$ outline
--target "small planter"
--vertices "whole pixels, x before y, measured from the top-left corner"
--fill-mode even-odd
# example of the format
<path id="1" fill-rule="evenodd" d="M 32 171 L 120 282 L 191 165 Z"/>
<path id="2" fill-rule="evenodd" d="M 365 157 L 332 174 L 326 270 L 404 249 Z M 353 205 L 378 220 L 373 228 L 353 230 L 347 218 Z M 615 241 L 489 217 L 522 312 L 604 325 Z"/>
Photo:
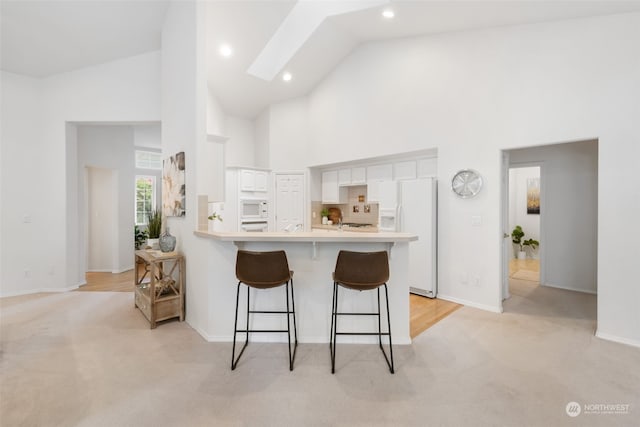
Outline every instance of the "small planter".
<path id="1" fill-rule="evenodd" d="M 327 225 L 328 223 L 328 218 L 327 216 L 323 216 L 322 219 L 322 223 L 323 225 Z"/>
<path id="2" fill-rule="evenodd" d="M 526 255 L 527 255 L 525 251 L 519 251 L 517 255 L 517 257 L 519 260 L 523 260 L 526 259 Z"/>

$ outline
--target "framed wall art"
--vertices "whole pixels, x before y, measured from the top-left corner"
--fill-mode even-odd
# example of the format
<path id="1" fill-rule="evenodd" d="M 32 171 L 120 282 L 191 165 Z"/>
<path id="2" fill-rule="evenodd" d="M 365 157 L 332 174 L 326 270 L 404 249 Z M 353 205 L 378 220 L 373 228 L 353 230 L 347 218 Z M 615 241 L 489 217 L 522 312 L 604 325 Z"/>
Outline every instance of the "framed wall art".
<path id="1" fill-rule="evenodd" d="M 185 199 L 186 192 L 185 185 L 185 152 L 180 152 L 163 161 L 162 196 L 163 214 L 166 216 L 180 217 L 185 215 L 186 204 Z"/>

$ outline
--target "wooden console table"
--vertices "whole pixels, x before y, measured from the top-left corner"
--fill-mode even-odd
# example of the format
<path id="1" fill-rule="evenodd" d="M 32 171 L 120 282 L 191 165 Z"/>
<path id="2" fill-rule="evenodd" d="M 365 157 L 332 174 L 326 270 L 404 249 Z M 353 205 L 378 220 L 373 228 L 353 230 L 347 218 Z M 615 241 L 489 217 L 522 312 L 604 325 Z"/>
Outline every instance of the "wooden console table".
<path id="1" fill-rule="evenodd" d="M 160 251 L 150 250 L 136 250 L 135 255 L 135 281 L 134 304 L 150 322 L 150 328 L 154 329 L 159 321 L 178 317 L 180 321 L 184 321 L 185 265 L 184 255 L 177 252 L 164 253 Z M 140 265 L 144 266 L 144 273 L 140 274 Z"/>

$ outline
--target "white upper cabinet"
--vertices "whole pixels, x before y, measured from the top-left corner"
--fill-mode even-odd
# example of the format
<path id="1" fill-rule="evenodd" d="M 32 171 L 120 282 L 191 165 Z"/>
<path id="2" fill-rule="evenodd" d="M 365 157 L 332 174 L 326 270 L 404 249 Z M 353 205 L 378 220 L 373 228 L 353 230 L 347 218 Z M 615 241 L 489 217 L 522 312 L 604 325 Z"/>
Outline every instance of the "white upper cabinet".
<path id="1" fill-rule="evenodd" d="M 268 172 L 264 171 L 253 170 L 245 169 L 241 169 L 240 172 L 240 190 L 245 191 L 268 192 Z"/>
<path id="2" fill-rule="evenodd" d="M 268 188 L 268 173 L 264 171 L 255 171 L 255 191 L 263 192 L 267 192 Z"/>
<path id="3" fill-rule="evenodd" d="M 366 184 L 366 167 L 356 167 L 354 168 L 350 168 L 342 169 L 338 170 L 338 185 L 341 186 L 358 185 L 362 185 Z"/>
<path id="4" fill-rule="evenodd" d="M 366 168 L 364 167 L 357 167 L 351 169 L 351 184 L 366 184 Z"/>
<path id="5" fill-rule="evenodd" d="M 241 191 L 254 191 L 255 187 L 255 170 L 240 170 L 240 187 Z"/>
<path id="6" fill-rule="evenodd" d="M 368 181 L 393 180 L 393 168 L 392 164 L 383 164 L 379 165 L 369 166 L 366 169 L 366 178 Z"/>
<path id="7" fill-rule="evenodd" d="M 351 183 L 351 169 L 342 169 L 338 171 L 338 185 L 350 185 Z"/>
<path id="8" fill-rule="evenodd" d="M 322 173 L 322 203 L 333 203 L 338 204 L 347 202 L 348 196 L 347 187 L 339 187 L 339 182 L 338 171 L 328 171 Z"/>
<path id="9" fill-rule="evenodd" d="M 405 180 L 416 179 L 416 161 L 412 161 L 398 162 L 393 165 L 393 170 L 394 180 Z"/>

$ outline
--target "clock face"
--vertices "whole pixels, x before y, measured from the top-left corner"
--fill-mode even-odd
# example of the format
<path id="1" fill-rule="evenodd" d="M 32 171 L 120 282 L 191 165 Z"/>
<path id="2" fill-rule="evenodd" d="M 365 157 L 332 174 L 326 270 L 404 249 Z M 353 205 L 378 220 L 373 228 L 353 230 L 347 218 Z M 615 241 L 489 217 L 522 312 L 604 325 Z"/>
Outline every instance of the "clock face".
<path id="1" fill-rule="evenodd" d="M 455 174 L 452 180 L 452 189 L 456 195 L 462 198 L 469 198 L 473 197 L 479 193 L 482 187 L 482 178 L 477 172 L 469 169 L 459 171 Z"/>

